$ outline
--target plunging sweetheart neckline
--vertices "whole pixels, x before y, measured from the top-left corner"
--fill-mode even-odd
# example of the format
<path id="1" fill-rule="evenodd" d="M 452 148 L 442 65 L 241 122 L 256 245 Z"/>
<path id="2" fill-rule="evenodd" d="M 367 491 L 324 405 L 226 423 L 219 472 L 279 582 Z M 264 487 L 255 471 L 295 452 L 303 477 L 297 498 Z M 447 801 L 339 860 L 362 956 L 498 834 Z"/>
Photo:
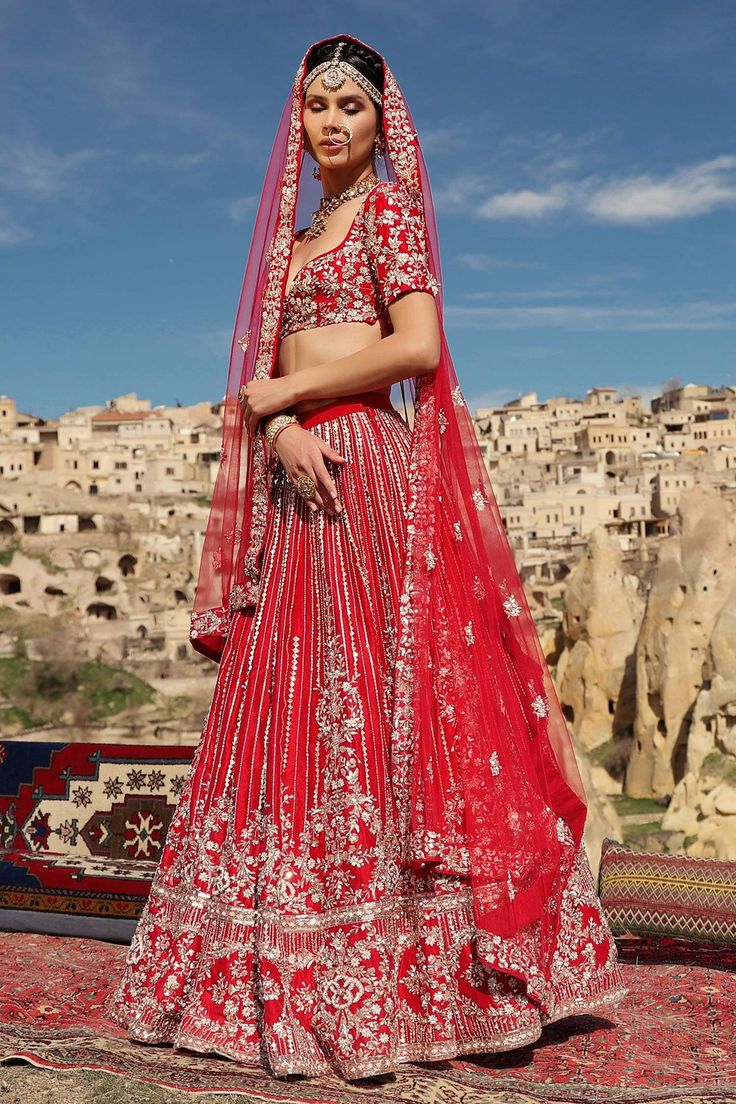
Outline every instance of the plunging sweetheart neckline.
<path id="1" fill-rule="evenodd" d="M 385 182 L 380 180 L 366 193 L 361 203 L 358 207 L 346 233 L 343 239 L 334 247 L 307 260 L 296 272 L 291 280 L 288 287 L 285 291 L 284 298 L 287 299 L 290 293 L 301 274 L 308 266 L 321 259 L 335 252 L 344 246 L 357 224 L 359 216 L 363 213 L 367 199 L 380 184 Z M 296 236 L 292 242 L 292 254 L 293 252 L 293 246 Z M 289 268 L 291 263 L 291 258 L 290 256 Z"/>

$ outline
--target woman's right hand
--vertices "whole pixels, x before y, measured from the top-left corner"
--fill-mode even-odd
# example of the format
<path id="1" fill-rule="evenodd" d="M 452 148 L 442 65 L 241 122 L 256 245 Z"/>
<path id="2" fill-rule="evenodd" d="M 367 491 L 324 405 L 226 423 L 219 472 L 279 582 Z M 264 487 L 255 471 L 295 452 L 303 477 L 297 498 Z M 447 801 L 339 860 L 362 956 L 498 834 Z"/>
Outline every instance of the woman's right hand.
<path id="1" fill-rule="evenodd" d="M 342 505 L 339 500 L 337 488 L 325 465 L 325 458 L 338 463 L 347 463 L 346 459 L 317 435 L 295 423 L 291 423 L 279 432 L 274 445 L 275 450 L 290 480 L 294 483 L 303 475 L 309 476 L 315 483 L 315 497 L 311 500 L 305 500 L 313 513 L 320 506 L 332 515 L 342 512 Z"/>

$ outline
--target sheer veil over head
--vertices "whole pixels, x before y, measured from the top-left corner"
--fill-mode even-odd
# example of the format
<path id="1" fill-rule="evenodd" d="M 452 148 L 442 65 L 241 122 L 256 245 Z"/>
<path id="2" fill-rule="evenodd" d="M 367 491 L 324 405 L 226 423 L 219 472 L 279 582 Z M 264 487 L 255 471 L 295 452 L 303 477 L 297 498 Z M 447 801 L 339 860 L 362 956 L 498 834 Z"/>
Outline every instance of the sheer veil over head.
<path id="1" fill-rule="evenodd" d="M 408 749 L 412 782 L 411 822 L 405 825 L 403 863 L 471 879 L 479 955 L 486 964 L 519 978 L 543 1009 L 564 889 L 581 843 L 586 815 L 586 799 L 569 732 L 543 652 L 445 336 L 441 290 L 435 295 L 441 334 L 441 355 L 437 369 L 408 381 L 414 408 L 409 473 L 406 552 L 395 647 L 392 747 Z M 303 145 L 303 89 L 309 56 L 316 46 L 338 39 L 372 49 L 345 33 L 314 43 L 303 56 L 280 118 L 256 217 L 232 340 L 224 412 L 221 458 L 203 547 L 190 634 L 195 649 L 219 660 L 235 613 L 253 617 L 258 602 L 269 489 L 269 462 L 262 434 L 247 436 L 237 395 L 241 384 L 276 373 L 281 313 L 295 230 L 308 224 L 323 194 Z M 383 65 L 382 121 L 385 150 L 376 174 L 401 186 L 403 196 L 422 212 L 425 240 L 417 244 L 440 290 L 442 285 L 435 213 L 425 160 L 406 101 L 385 59 Z"/>

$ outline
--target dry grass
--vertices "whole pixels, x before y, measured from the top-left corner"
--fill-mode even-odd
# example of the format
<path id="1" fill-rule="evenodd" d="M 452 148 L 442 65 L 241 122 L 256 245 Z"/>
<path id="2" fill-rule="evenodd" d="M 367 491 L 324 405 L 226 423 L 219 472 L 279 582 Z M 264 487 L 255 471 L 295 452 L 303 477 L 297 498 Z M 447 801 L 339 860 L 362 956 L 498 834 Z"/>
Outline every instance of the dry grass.
<path id="1" fill-rule="evenodd" d="M 25 1063 L 0 1066 L 0 1104 L 248 1104 L 249 1095 L 228 1093 L 198 1094 L 162 1088 L 133 1079 L 95 1071 L 76 1070 L 63 1072 L 37 1068 Z"/>

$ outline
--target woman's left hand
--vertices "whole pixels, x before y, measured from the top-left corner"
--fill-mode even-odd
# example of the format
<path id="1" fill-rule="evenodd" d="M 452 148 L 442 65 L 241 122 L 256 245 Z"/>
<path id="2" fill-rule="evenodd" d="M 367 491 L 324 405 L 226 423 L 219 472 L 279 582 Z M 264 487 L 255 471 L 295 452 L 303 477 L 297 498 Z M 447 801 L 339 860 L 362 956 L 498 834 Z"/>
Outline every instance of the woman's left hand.
<path id="1" fill-rule="evenodd" d="M 238 396 L 243 412 L 246 431 L 251 435 L 256 433 L 260 419 L 276 412 L 281 411 L 293 405 L 296 400 L 292 379 L 288 376 L 262 380 L 254 379 L 241 387 Z"/>

